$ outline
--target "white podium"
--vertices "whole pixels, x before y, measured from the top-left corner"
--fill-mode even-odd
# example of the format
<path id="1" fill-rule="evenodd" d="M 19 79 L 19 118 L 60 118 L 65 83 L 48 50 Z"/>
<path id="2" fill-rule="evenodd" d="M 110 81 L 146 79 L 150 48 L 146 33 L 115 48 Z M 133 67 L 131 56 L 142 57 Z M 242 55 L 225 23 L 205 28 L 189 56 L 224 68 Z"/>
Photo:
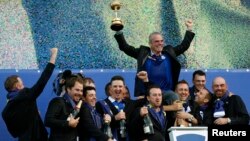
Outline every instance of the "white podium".
<path id="1" fill-rule="evenodd" d="M 203 127 L 204 126 L 200 127 L 172 127 L 168 129 L 169 133 L 170 141 L 208 141 L 208 127 Z"/>

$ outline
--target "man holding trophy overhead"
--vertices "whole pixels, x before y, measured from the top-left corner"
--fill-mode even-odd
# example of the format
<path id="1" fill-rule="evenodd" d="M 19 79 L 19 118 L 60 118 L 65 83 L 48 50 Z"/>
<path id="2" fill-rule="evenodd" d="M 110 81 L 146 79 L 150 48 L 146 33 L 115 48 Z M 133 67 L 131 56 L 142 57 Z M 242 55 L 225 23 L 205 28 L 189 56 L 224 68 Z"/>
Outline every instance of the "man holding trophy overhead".
<path id="1" fill-rule="evenodd" d="M 177 96 L 173 92 L 174 88 L 177 83 L 180 72 L 181 66 L 177 59 L 177 57 L 186 51 L 190 46 L 195 34 L 192 32 L 192 28 L 193 24 L 192 20 L 186 20 L 185 24 L 187 28 L 183 41 L 178 45 L 174 47 L 171 45 L 164 45 L 164 42 L 162 34 L 158 32 L 154 32 L 149 35 L 149 47 L 142 45 L 136 49 L 134 46 L 128 44 L 126 41 L 122 31 L 123 27 L 122 21 L 117 16 L 117 11 L 120 9 L 121 5 L 117 0 L 114 0 L 111 4 L 111 9 L 116 10 L 116 18 L 112 19 L 111 29 L 116 32 L 114 36 L 118 44 L 120 50 L 129 56 L 135 58 L 137 61 L 137 73 L 140 71 L 145 71 L 148 73 L 149 81 L 157 85 L 159 85 L 163 92 L 163 98 L 167 97 L 174 100 Z M 135 80 L 135 90 L 134 96 L 140 98 L 144 97 L 145 91 L 146 91 L 144 87 L 143 82 L 136 77 Z M 166 104 L 171 104 L 170 102 Z"/>

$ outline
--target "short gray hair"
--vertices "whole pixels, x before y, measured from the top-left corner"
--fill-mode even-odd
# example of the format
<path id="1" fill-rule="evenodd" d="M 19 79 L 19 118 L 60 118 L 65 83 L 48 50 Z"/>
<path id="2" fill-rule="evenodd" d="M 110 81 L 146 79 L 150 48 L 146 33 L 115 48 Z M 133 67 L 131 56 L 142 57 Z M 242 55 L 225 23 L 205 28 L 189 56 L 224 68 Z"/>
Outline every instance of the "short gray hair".
<path id="1" fill-rule="evenodd" d="M 159 32 L 152 32 L 149 36 L 149 43 L 153 42 L 152 41 L 152 36 L 157 35 L 161 35 L 161 36 L 163 35 Z"/>

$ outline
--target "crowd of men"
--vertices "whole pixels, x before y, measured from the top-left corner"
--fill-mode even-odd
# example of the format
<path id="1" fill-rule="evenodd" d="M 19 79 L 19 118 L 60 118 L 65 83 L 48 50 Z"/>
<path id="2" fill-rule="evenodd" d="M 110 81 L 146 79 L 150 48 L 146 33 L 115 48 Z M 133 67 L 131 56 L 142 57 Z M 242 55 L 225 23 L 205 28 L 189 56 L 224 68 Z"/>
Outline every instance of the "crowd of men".
<path id="1" fill-rule="evenodd" d="M 7 96 L 8 101 L 6 106 L 2 112 L 2 116 L 11 135 L 21 141 L 117 141 L 169 141 L 168 129 L 173 126 L 189 127 L 194 126 L 231 125 L 249 125 L 249 116 L 245 104 L 239 96 L 229 91 L 225 78 L 219 76 L 213 79 L 211 93 L 206 86 L 206 74 L 202 70 L 198 70 L 193 73 L 193 86 L 190 87 L 188 83 L 184 80 L 178 81 L 181 67 L 176 57 L 185 52 L 189 47 L 195 35 L 192 31 L 192 20 L 186 21 L 187 30 L 185 36 L 181 44 L 174 47 L 170 45 L 164 46 L 164 41 L 162 35 L 156 31 L 149 35 L 149 47 L 143 46 L 136 48 L 127 43 L 121 31 L 116 32 L 115 37 L 118 43 L 119 49 L 128 55 L 136 59 L 138 64 L 137 73 L 135 81 L 135 95 L 136 99 L 130 99 L 130 94 L 123 77 L 118 75 L 112 77 L 106 85 L 105 90 L 107 97 L 103 100 L 97 101 L 97 97 L 96 88 L 94 80 L 79 73 L 75 74 L 69 70 L 65 70 L 53 84 L 56 95 L 49 103 L 44 121 L 41 120 L 37 105 L 36 100 L 42 92 L 54 70 L 57 53 L 57 48 L 52 48 L 50 61 L 35 84 L 30 88 L 25 87 L 20 77 L 16 75 L 9 76 L 6 80 L 4 85 L 8 93 Z M 50 128 L 49 134 L 45 127 Z"/>

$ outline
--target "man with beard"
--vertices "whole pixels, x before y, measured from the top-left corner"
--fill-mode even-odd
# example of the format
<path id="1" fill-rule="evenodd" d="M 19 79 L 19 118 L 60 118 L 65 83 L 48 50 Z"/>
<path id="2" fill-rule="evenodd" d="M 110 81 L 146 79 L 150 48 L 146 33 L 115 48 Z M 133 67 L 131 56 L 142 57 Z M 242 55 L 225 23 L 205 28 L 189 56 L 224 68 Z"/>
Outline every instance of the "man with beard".
<path id="1" fill-rule="evenodd" d="M 166 114 L 163 109 L 162 104 L 162 91 L 159 86 L 154 85 L 150 85 L 146 93 L 147 103 L 144 104 L 146 105 L 142 107 L 138 107 L 133 114 L 133 116 L 131 120 L 131 124 L 137 126 L 134 126 L 133 131 L 135 132 L 133 140 L 137 141 L 138 140 L 157 141 L 165 141 L 168 136 L 166 129 L 167 129 L 167 125 Z M 153 132 L 146 132 L 147 128 L 148 129 L 145 125 L 145 119 L 143 119 L 147 116 L 148 116 L 152 123 L 153 127 Z"/>
<path id="2" fill-rule="evenodd" d="M 248 125 L 249 121 L 249 117 L 248 112 L 244 103 L 240 97 L 240 96 L 233 94 L 228 90 L 228 87 L 226 82 L 224 78 L 222 77 L 217 77 L 213 80 L 212 87 L 214 94 L 214 111 L 213 115 L 215 119 L 214 122 L 215 125 Z"/>
<path id="3" fill-rule="evenodd" d="M 77 75 L 72 75 L 71 77 L 67 79 L 65 85 L 65 89 L 66 93 L 61 97 L 57 97 L 51 100 L 48 107 L 45 117 L 45 125 L 50 128 L 50 135 L 49 140 L 52 141 L 76 141 L 77 139 L 77 130 L 76 126 L 77 126 L 79 121 L 79 117 L 74 117 L 72 113 L 74 113 L 74 110 L 76 110 L 78 102 L 79 102 L 81 97 L 82 97 L 83 87 L 83 78 Z"/>
<path id="4" fill-rule="evenodd" d="M 213 111 L 211 102 L 212 96 L 208 90 L 206 89 L 200 89 L 202 90 L 198 90 L 200 91 L 196 93 L 194 101 L 197 103 L 198 112 L 199 111 L 197 116 L 194 117 L 196 117 L 200 120 L 197 121 L 199 121 L 198 125 L 207 126 L 212 125 L 213 123 L 213 115 L 212 117 Z"/>

